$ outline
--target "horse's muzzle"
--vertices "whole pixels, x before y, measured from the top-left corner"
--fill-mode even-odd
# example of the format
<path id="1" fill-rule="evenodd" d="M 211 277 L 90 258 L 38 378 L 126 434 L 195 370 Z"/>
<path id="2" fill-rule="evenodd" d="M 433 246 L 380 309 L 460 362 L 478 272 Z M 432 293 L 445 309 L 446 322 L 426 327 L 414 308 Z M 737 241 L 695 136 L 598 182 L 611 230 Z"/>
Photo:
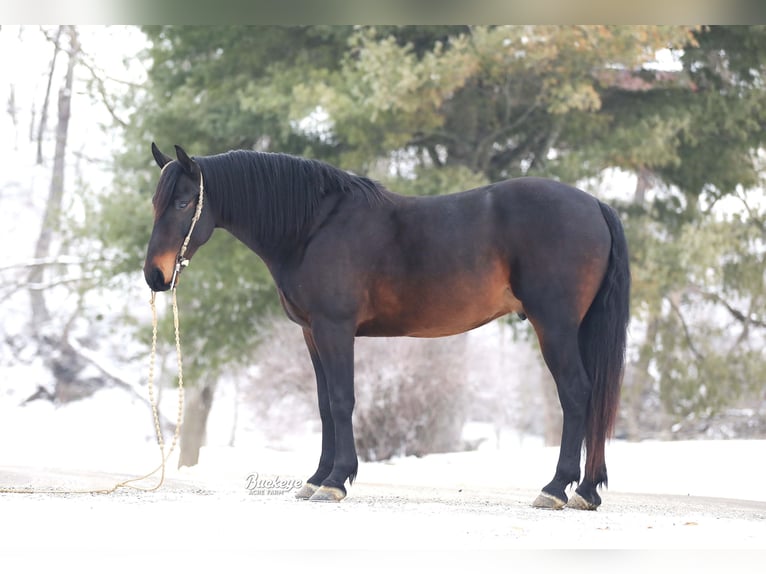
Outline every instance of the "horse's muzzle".
<path id="1" fill-rule="evenodd" d="M 156 292 L 166 291 L 170 288 L 170 284 L 165 281 L 164 275 L 158 267 L 154 267 L 146 272 L 145 273 L 145 278 L 147 283 L 152 290 Z"/>

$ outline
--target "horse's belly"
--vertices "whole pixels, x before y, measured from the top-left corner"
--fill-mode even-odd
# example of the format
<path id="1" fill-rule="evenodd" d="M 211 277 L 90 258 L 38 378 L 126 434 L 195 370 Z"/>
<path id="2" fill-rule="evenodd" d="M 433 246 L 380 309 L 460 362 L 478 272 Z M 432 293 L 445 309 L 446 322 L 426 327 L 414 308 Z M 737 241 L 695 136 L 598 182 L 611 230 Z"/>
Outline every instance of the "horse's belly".
<path id="1" fill-rule="evenodd" d="M 431 338 L 458 334 L 478 327 L 506 314 L 523 310 L 522 303 L 515 297 L 507 280 L 492 282 L 458 282 L 429 286 L 422 285 L 386 294 L 376 298 L 374 307 L 366 320 L 360 323 L 357 334 L 364 336 L 406 336 Z"/>
<path id="2" fill-rule="evenodd" d="M 485 296 L 473 297 L 469 300 L 437 301 L 433 305 L 425 304 L 413 310 L 410 316 L 413 318 L 409 326 L 407 335 L 415 337 L 439 337 L 457 334 L 476 328 L 508 313 L 521 311 L 522 307 L 521 303 L 512 293 L 508 287 L 504 291 Z"/>

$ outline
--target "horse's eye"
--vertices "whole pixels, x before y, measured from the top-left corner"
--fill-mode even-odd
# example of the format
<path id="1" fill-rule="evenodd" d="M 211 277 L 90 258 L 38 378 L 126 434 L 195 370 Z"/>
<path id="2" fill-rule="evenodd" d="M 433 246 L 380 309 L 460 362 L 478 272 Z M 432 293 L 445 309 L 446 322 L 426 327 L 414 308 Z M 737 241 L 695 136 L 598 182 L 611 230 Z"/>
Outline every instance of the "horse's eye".
<path id="1" fill-rule="evenodd" d="M 177 201 L 176 204 L 177 208 L 180 209 L 184 209 L 188 206 L 189 202 L 190 201 Z"/>

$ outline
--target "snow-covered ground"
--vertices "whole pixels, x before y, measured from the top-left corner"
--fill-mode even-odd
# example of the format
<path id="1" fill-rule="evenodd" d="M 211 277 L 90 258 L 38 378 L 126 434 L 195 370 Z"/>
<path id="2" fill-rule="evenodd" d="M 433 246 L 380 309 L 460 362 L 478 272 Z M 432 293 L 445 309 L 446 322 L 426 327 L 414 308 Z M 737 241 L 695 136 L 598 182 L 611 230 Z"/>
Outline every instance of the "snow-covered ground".
<path id="1" fill-rule="evenodd" d="M 139 474 L 156 463 L 159 457 L 150 410 L 147 403 L 121 389 L 106 389 L 89 398 L 58 407 L 46 400 L 36 400 L 21 406 L 14 400 L 0 400 L 0 465 L 40 469 L 53 468 L 68 472 Z M 661 494 L 702 497 L 730 498 L 766 502 L 763 476 L 766 469 L 766 440 L 700 440 L 667 442 L 657 441 L 630 442 L 613 441 L 607 445 L 607 459 L 610 470 L 610 486 L 604 497 L 607 504 L 611 492 Z M 498 445 L 489 426 L 474 425 L 466 430 L 475 435 L 483 433 L 489 438 L 475 452 L 397 458 L 394 462 L 362 463 L 359 482 L 424 483 L 437 487 L 454 485 L 501 488 L 505 485 L 534 490 L 546 483 L 556 466 L 558 447 L 544 447 L 539 437 L 503 433 Z M 225 405 L 214 406 L 209 433 L 213 444 L 203 449 L 199 466 L 177 470 L 170 463 L 169 476 L 231 486 L 250 472 L 288 475 L 302 478 L 311 473 L 319 453 L 319 434 L 309 431 L 315 424 L 296 425 L 296 433 L 277 442 L 271 441 L 256 429 L 238 429 L 236 447 L 225 446 L 231 422 L 224 418 Z M 167 415 L 175 414 L 175 393 L 166 389 L 162 404 Z M 173 430 L 165 428 L 165 441 L 170 442 Z"/>
<path id="2" fill-rule="evenodd" d="M 335 506 L 293 500 L 294 485 L 312 472 L 318 456 L 319 438 L 315 433 L 298 433 L 276 448 L 256 432 L 242 432 L 235 447 L 215 445 L 203 449 L 199 466 L 177 470 L 171 458 L 165 483 L 156 493 L 121 489 L 110 495 L 68 494 L 0 494 L 0 555 L 12 561 L 30 558 L 44 548 L 44 556 L 92 559 L 105 552 L 133 557 L 150 555 L 173 566 L 176 549 L 199 564 L 226 563 L 256 551 L 304 549 L 369 549 L 388 552 L 485 550 L 484 559 L 504 550 L 566 548 L 766 550 L 766 495 L 762 486 L 766 441 L 613 442 L 607 447 L 611 487 L 602 493 L 604 503 L 597 512 L 536 510 L 529 504 L 554 470 L 558 452 L 534 438 L 503 434 L 499 445 L 487 440 L 478 451 L 402 458 L 382 463 L 361 463 L 359 475 L 346 500 Z M 126 478 L 139 476 L 155 467 L 159 459 L 148 406 L 121 389 L 100 391 L 91 398 L 58 408 L 43 400 L 16 407 L 8 399 L 0 403 L 0 486 L 52 489 L 105 489 Z M 738 552 L 733 559 L 747 565 L 749 553 Z M 141 483 L 153 487 L 156 477 Z"/>

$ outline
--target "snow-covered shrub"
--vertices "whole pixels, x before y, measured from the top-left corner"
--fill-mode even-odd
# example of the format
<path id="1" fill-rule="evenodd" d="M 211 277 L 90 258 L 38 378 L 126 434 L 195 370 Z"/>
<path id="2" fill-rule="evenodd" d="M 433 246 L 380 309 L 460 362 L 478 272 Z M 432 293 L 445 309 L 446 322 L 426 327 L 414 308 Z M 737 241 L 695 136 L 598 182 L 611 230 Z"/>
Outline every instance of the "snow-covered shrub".
<path id="1" fill-rule="evenodd" d="M 355 346 L 355 397 L 354 426 L 358 455 L 363 460 L 383 460 L 399 455 L 423 455 L 428 453 L 461 450 L 461 431 L 465 420 L 467 389 L 464 363 L 465 349 L 465 335 L 442 339 L 424 340 L 404 338 L 357 338 Z M 255 354 L 253 376 L 248 386 L 247 397 L 255 412 L 257 424 L 267 426 L 261 430 L 274 439 L 304 429 L 305 420 L 315 420 L 315 431 L 320 429 L 314 372 L 299 327 L 283 319 L 275 319 Z"/>
<path id="2" fill-rule="evenodd" d="M 390 339 L 358 339 L 356 349 L 356 405 L 354 423 L 356 443 L 359 456 L 364 460 L 384 460 L 394 456 L 423 455 L 430 453 L 462 450 L 461 432 L 466 419 L 468 391 L 464 361 L 465 355 L 465 335 L 447 338 L 427 340 L 402 338 Z"/>

